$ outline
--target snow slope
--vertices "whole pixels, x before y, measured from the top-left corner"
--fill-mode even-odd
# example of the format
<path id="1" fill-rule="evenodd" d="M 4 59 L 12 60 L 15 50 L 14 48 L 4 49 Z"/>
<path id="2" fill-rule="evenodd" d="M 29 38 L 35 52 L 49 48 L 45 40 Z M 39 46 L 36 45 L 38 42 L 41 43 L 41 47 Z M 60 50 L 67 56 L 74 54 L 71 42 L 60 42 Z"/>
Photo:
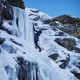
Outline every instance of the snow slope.
<path id="1" fill-rule="evenodd" d="M 5 39 L 3 43 L 3 44 L 0 45 L 0 80 L 19 80 L 18 75 L 17 77 L 18 71 L 16 70 L 18 70 L 20 66 L 17 59 L 19 57 L 23 57 L 25 61 L 28 61 L 25 64 L 27 68 L 28 63 L 33 66 L 28 66 L 30 70 L 30 74 L 29 71 L 26 71 L 27 74 L 25 80 L 77 80 L 74 76 L 70 71 L 69 69 L 61 69 L 56 62 L 49 58 L 48 56 L 56 52 L 60 54 L 59 59 L 63 59 L 67 57 L 70 52 L 68 51 L 64 48 L 58 45 L 54 40 L 56 38 L 55 34 L 57 34 L 57 30 L 56 32 L 52 30 L 52 29 L 48 24 L 44 24 L 41 22 L 47 19 L 52 19 L 48 15 L 41 12 L 37 13 L 36 14 L 34 9 L 31 9 L 26 9 L 25 11 L 21 9 L 15 7 L 13 8 L 14 14 L 14 19 L 11 21 L 4 21 L 3 25 L 1 26 L 5 29 L 0 29 L 0 38 Z M 33 28 L 34 26 L 36 30 L 45 29 L 47 29 L 41 32 L 43 33 L 39 36 L 39 40 L 38 43 L 42 50 L 41 52 L 37 51 L 39 50 L 35 48 L 34 37 L 34 33 Z M 34 16 L 40 16 L 40 19 L 37 21 L 31 20 L 36 17 Z M 39 25 L 37 26 L 32 25 L 36 22 Z M 64 37 L 61 38 L 67 37 L 65 36 L 69 37 L 66 33 Z M 12 32 L 9 35 L 8 31 Z M 66 52 L 66 54 L 65 55 L 62 51 Z M 36 67 L 37 67 L 38 70 L 36 72 Z M 33 14 L 32 16 L 28 16 L 31 14 Z M 12 22 L 12 24 L 8 24 L 11 22 Z M 32 10 L 34 11 L 32 12 L 31 10 Z M 58 35 L 57 37 L 59 37 Z M 36 66 L 34 65 L 38 65 Z M 73 58 L 72 59 L 73 61 Z"/>

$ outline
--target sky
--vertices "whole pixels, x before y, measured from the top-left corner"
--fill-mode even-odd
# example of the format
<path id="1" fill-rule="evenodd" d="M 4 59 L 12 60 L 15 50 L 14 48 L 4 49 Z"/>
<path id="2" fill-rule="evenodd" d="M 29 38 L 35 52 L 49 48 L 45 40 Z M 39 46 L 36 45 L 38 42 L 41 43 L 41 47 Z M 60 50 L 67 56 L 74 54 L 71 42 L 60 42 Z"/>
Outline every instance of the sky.
<path id="1" fill-rule="evenodd" d="M 80 17 L 80 0 L 25 0 L 25 6 L 29 8 L 33 8 L 38 9 L 43 12 L 46 13 L 51 16 L 55 16 L 53 17 L 65 14 L 73 16 Z"/>

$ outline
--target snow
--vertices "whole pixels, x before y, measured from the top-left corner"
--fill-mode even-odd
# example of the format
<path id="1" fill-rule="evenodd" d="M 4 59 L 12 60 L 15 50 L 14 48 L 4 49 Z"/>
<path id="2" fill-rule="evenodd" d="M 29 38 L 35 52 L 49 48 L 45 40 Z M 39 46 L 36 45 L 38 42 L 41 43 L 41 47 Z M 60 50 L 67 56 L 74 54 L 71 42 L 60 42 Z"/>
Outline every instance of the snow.
<path id="1" fill-rule="evenodd" d="M 56 30 L 56 32 L 52 30 L 52 28 L 48 25 L 42 23 L 41 21 L 42 20 L 46 19 L 50 19 L 50 17 L 48 15 L 41 12 L 35 13 L 41 17 L 41 20 L 40 20 L 36 22 L 38 23 L 37 29 L 39 30 L 40 28 L 44 28 L 45 30 L 45 28 L 48 30 L 42 31 L 42 33 L 39 38 L 39 42 L 38 42 L 41 48 L 43 48 L 42 52 L 38 52 L 36 48 L 35 50 L 34 38 L 33 29 L 34 26 L 33 25 L 34 21 L 31 20 L 28 14 L 34 13 L 29 10 L 31 9 L 26 9 L 25 11 L 21 9 L 15 7 L 13 8 L 14 12 L 14 18 L 12 22 L 14 23 L 11 25 L 9 25 L 7 21 L 4 21 L 4 22 L 3 26 L 8 29 L 11 30 L 15 29 L 15 31 L 13 33 L 14 35 L 11 35 L 6 32 L 7 31 L 0 30 L 0 35 L 1 33 L 0 37 L 1 37 L 6 39 L 4 43 L 1 45 L 0 46 L 0 51 L 1 49 L 0 56 L 0 80 L 17 80 L 16 65 L 18 68 L 17 64 L 18 65 L 16 61 L 17 57 L 23 57 L 25 60 L 38 65 L 37 68 L 38 66 L 38 75 L 39 80 L 77 80 L 74 76 L 70 71 L 66 69 L 64 70 L 60 68 L 58 64 L 54 63 L 56 62 L 54 61 L 48 57 L 50 55 L 56 52 L 57 53 L 59 53 L 59 59 L 65 59 L 70 52 L 66 49 L 60 46 L 54 41 L 57 37 L 54 35 L 58 32 Z M 31 80 L 33 80 L 33 75 L 34 77 L 34 79 L 37 80 L 36 77 L 36 70 L 35 66 L 31 67 L 30 66 L 31 72 Z M 4 67 L 8 67 L 9 65 L 9 70 L 5 70 L 7 69 Z M 17 26 L 16 21 L 18 18 L 18 24 Z M 15 35 L 15 32 L 16 32 L 17 35 Z M 15 41 L 16 43 L 12 42 Z M 19 45 L 20 43 L 21 45 L 21 46 Z M 65 52 L 66 54 L 63 53 Z M 27 73 L 29 74 L 28 71 Z M 72 59 L 73 61 L 73 58 Z"/>

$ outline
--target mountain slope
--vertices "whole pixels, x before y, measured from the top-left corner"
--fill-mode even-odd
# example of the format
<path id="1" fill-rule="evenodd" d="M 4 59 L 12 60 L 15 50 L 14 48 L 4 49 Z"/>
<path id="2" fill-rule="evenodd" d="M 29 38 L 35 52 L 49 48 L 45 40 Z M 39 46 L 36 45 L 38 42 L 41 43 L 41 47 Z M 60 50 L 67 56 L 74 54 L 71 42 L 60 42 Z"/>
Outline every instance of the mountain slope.
<path id="1" fill-rule="evenodd" d="M 42 54 L 45 56 L 45 55 L 49 57 L 55 61 L 59 66 L 60 68 L 64 69 L 68 69 L 73 73 L 78 76 L 76 77 L 79 78 L 80 78 L 80 65 L 79 67 L 80 58 L 79 60 L 80 54 L 80 43 L 79 39 L 64 32 L 62 32 L 64 31 L 60 29 L 66 26 L 64 26 L 64 25 L 57 21 L 53 21 L 53 18 L 52 18 L 46 14 L 41 12 L 38 11 L 40 10 L 30 9 L 27 8 L 26 11 L 27 9 L 28 14 L 34 25 L 35 31 L 34 29 L 34 33 L 37 39 L 35 39 L 35 43 L 38 49 L 43 52 L 45 51 L 47 53 Z M 35 18 L 36 18 L 39 17 L 39 19 L 35 20 Z"/>
<path id="2" fill-rule="evenodd" d="M 59 36 L 58 33 L 63 31 L 61 31 L 56 27 L 55 29 L 55 26 L 51 26 L 50 24 L 46 24 L 46 23 L 51 21 L 52 18 L 46 14 L 41 12 L 38 11 L 40 10 L 25 8 L 27 9 L 23 10 L 17 7 L 12 7 L 11 5 L 11 9 L 12 13 L 11 14 L 12 18 L 6 19 L 8 18 L 1 19 L 0 22 L 2 22 L 0 25 L 0 80 L 79 80 L 70 72 L 76 69 L 78 71 L 80 71 L 78 67 L 72 63 L 76 63 L 78 61 L 77 57 L 79 57 L 79 53 L 77 53 L 74 51 L 70 51 L 58 44 L 56 44 L 58 43 L 54 40 L 58 38 L 62 39 L 67 38 L 71 38 L 75 40 L 76 42 L 76 47 L 78 48 L 80 45 L 78 42 L 78 39 L 63 32 L 65 34 L 63 36 Z M 54 59 L 55 55 L 54 56 L 55 52 L 57 55 L 55 61 L 51 59 Z M 57 21 L 58 27 L 62 25 L 58 22 Z M 3 14 L 7 16 L 8 14 L 9 13 L 5 14 Z M 4 18 L 3 17 L 1 14 L 0 17 Z M 4 2 L 0 3 L 3 4 L 3 3 Z M 7 4 L 6 5 L 7 7 Z"/>

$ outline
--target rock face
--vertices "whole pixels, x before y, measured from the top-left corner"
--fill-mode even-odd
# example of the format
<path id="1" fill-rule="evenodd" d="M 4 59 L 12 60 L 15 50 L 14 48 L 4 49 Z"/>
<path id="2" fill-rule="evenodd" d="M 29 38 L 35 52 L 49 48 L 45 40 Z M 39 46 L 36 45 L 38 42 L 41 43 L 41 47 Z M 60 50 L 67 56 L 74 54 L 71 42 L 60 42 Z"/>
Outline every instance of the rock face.
<path id="1" fill-rule="evenodd" d="M 1 16 L 0 21 L 0 26 L 2 23 L 1 18 L 3 18 L 5 20 L 12 20 L 14 16 L 13 14 L 13 10 L 12 6 L 18 7 L 24 9 L 25 9 L 25 8 L 24 4 L 22 0 L 0 0 L 0 18 Z"/>
<path id="2" fill-rule="evenodd" d="M 72 73 L 79 79 L 80 79 L 80 73 L 76 72 L 73 71 Z"/>
<path id="3" fill-rule="evenodd" d="M 75 50 L 76 53 L 80 53 L 80 48 L 76 47 L 76 41 L 74 39 L 70 38 L 66 38 L 62 39 L 58 38 L 54 40 L 60 45 L 64 47 L 70 51 L 73 50 Z"/>
<path id="4" fill-rule="evenodd" d="M 80 39 L 80 18 L 71 17 L 70 15 L 62 15 L 57 17 L 56 17 L 51 21 L 58 21 L 65 27 L 61 27 L 60 29 L 65 32 L 76 37 Z"/>
<path id="5" fill-rule="evenodd" d="M 66 25 L 68 24 L 64 25 L 64 27 L 60 28 L 61 30 L 67 33 L 76 37 L 80 39 L 80 25 L 74 25 L 74 26 L 71 24 Z"/>
<path id="6" fill-rule="evenodd" d="M 60 68 L 65 69 L 67 66 L 69 62 L 69 58 L 65 59 L 67 60 L 60 60 L 61 64 L 59 66 Z"/>
<path id="7" fill-rule="evenodd" d="M 80 23 L 80 19 L 78 18 L 72 17 L 69 15 L 63 15 L 53 18 L 52 22 L 53 21 L 58 21 L 63 24 L 67 24 L 68 23 L 69 24 L 74 23 L 72 24 L 79 23 Z"/>
<path id="8" fill-rule="evenodd" d="M 59 56 L 60 55 L 56 53 L 49 56 L 49 57 L 55 61 L 56 59 L 57 61 L 57 59 Z"/>
<path id="9" fill-rule="evenodd" d="M 10 5 L 17 7 L 24 9 L 25 9 L 24 3 L 23 0 L 7 0 Z"/>
<path id="10" fill-rule="evenodd" d="M 12 20 L 14 16 L 13 13 L 12 5 L 11 7 L 10 4 L 5 0 L 1 0 L 0 3 L 0 17 L 6 20 Z"/>
<path id="11" fill-rule="evenodd" d="M 73 39 L 69 38 L 65 38 L 63 39 L 57 38 L 55 41 L 60 45 L 68 49 L 69 50 L 74 50 L 74 48 L 76 45 L 76 41 Z"/>
<path id="12" fill-rule="evenodd" d="M 0 37 L 0 45 L 4 43 L 5 39 Z"/>
<path id="13" fill-rule="evenodd" d="M 3 23 L 3 20 L 0 15 L 0 27 Z"/>

